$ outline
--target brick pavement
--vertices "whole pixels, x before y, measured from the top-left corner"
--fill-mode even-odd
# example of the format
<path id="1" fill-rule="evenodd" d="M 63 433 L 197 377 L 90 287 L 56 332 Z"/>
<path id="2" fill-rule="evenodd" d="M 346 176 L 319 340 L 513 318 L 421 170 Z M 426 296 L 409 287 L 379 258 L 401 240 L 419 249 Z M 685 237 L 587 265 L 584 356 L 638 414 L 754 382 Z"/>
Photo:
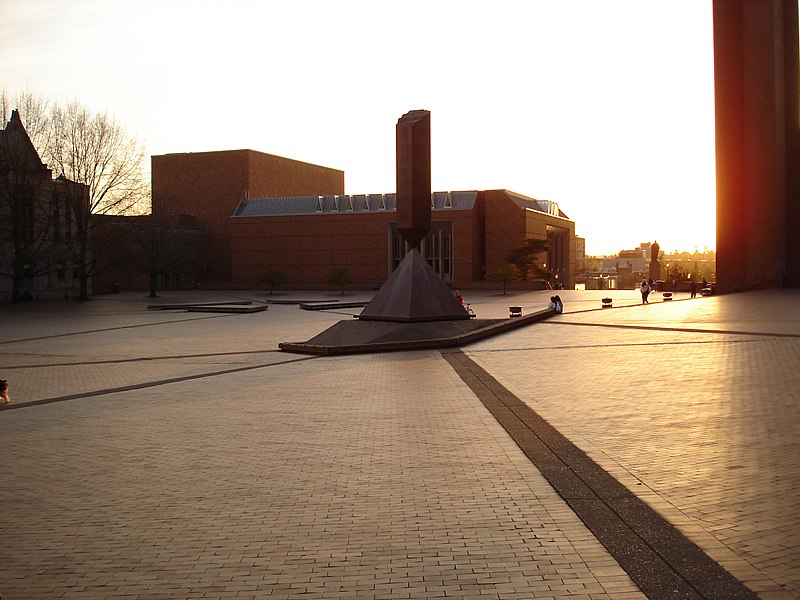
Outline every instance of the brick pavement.
<path id="1" fill-rule="evenodd" d="M 306 339 L 344 316 L 273 306 L 265 313 L 219 317 L 144 312 L 142 301 L 123 296 L 86 305 L 0 307 L 7 336 L 32 341 L 0 344 L 0 360 L 16 401 L 85 394 L 73 400 L 0 412 L 4 459 L 0 466 L 0 591 L 4 598 L 381 597 L 642 598 L 635 585 L 553 490 L 436 351 L 300 360 L 272 351 L 280 341 Z M 795 332 L 782 303 L 767 320 L 758 309 L 764 296 L 742 295 L 629 309 L 566 314 L 548 323 L 470 346 L 467 353 L 764 598 L 796 597 L 798 568 L 796 371 L 798 338 L 674 331 L 689 322 L 707 329 Z M 473 294 L 480 316 L 502 316 L 511 297 Z M 599 306 L 598 294 L 566 292 L 567 309 Z M 547 301 L 540 292 L 512 297 L 529 310 Z M 134 389 L 96 396 L 129 385 Z"/>
<path id="2" fill-rule="evenodd" d="M 484 598 L 642 598 L 635 585 L 555 493 L 437 352 L 415 352 L 406 354 L 304 359 L 277 353 L 235 359 L 260 368 L 1 412 L 0 425 L 5 446 L 0 497 L 0 588 L 4 598 L 309 598 L 421 598 L 450 596 Z M 52 378 L 66 377 L 71 390 L 91 390 L 228 367 L 231 356 L 158 360 L 159 354 L 186 355 L 198 351 L 195 341 L 204 337 L 209 355 L 238 345 L 257 349 L 270 334 L 296 338 L 323 318 L 287 307 L 264 313 L 198 321 L 163 314 L 164 326 L 143 327 L 140 313 L 130 311 L 137 328 L 0 345 L 4 365 L 13 360 L 18 368 L 9 370 L 17 403 L 52 392 Z M 94 360 L 153 356 L 151 361 L 59 367 L 37 365 L 80 361 L 86 355 Z M 27 339 L 50 330 L 40 321 L 24 332 Z M 191 348 L 183 348 L 180 339 L 192 340 Z M 124 324 L 124 311 L 113 317 Z"/>
<path id="3" fill-rule="evenodd" d="M 800 513 L 796 499 L 800 485 L 800 406 L 797 391 L 800 387 L 800 293 L 775 291 L 563 315 L 530 330 L 516 332 L 471 346 L 468 354 L 618 479 L 653 506 L 726 568 L 765 598 L 800 598 Z"/>

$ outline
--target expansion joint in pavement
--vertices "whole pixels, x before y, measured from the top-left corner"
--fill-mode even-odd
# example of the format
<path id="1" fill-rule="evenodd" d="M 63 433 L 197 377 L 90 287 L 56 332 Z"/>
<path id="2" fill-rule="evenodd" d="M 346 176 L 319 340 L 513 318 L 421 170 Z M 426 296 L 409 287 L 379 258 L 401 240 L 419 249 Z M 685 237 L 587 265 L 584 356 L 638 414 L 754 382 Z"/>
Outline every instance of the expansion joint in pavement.
<path id="1" fill-rule="evenodd" d="M 441 354 L 504 428 L 552 486 L 648 597 L 653 600 L 700 599 L 732 600 L 757 598 L 757 596 L 634 494 L 614 478 L 464 353 L 460 351 L 449 351 Z"/>
<path id="2" fill-rule="evenodd" d="M 28 407 L 106 395 L 121 392 L 143 389 L 205 378 L 237 373 L 314 359 L 316 356 L 305 356 L 275 363 L 252 365 L 179 377 L 146 382 L 124 386 L 96 390 L 56 397 L 8 404 L 0 404 L 0 411 L 19 409 Z"/>
<path id="3" fill-rule="evenodd" d="M 207 315 L 198 317 L 178 319 L 170 321 L 161 321 L 103 328 L 62 333 L 28 338 L 10 339 L 0 340 L 0 345 L 37 341 L 82 335 L 122 330 L 166 325 L 179 323 L 183 323 L 196 320 L 215 319 L 230 317 L 230 314 L 217 314 L 209 316 Z"/>
<path id="4" fill-rule="evenodd" d="M 656 326 L 635 324 L 605 323 L 581 323 L 565 321 L 545 321 L 544 323 L 553 325 L 566 326 L 589 327 L 597 327 L 619 329 L 630 329 L 652 331 L 663 331 L 687 333 L 721 334 L 743 336 L 774 337 L 800 339 L 800 334 L 794 333 L 770 332 L 745 331 L 741 330 L 728 330 L 697 328 L 675 327 Z"/>
<path id="5" fill-rule="evenodd" d="M 149 362 L 175 360 L 182 360 L 202 358 L 212 358 L 230 356 L 236 356 L 258 354 L 273 354 L 278 352 L 278 350 L 249 350 L 247 351 L 183 354 L 159 356 L 143 356 L 130 358 L 118 359 L 70 361 L 63 362 L 41 363 L 35 363 L 23 365 L 13 365 L 14 370 L 72 366 L 103 365 L 112 365 L 141 362 Z"/>

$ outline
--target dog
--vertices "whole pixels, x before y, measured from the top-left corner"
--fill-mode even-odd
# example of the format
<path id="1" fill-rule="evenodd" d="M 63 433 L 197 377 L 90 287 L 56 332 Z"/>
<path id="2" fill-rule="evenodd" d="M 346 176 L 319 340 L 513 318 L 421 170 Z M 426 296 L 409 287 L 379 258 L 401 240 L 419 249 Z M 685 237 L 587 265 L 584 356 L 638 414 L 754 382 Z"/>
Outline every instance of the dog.
<path id="1" fill-rule="evenodd" d="M 10 399 L 8 391 L 9 391 L 9 386 L 7 380 L 4 379 L 0 379 L 0 399 L 5 403 L 9 403 Z"/>

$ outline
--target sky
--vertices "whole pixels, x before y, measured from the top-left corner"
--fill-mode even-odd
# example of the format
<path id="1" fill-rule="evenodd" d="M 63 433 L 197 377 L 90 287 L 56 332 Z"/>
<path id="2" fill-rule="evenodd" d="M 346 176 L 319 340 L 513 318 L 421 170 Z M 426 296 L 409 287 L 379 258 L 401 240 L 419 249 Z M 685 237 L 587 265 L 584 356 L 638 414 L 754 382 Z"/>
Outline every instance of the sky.
<path id="1" fill-rule="evenodd" d="M 431 110 L 432 191 L 502 189 L 555 202 L 574 221 L 590 255 L 611 254 L 657 240 L 664 251 L 715 248 L 714 112 L 712 0 L 705 0 L 281 0 L 0 0 L 0 89 L 33 91 L 59 103 L 75 99 L 93 111 L 110 113 L 145 146 L 147 155 L 247 148 L 345 171 L 346 194 L 395 192 L 395 124 L 406 111 Z"/>

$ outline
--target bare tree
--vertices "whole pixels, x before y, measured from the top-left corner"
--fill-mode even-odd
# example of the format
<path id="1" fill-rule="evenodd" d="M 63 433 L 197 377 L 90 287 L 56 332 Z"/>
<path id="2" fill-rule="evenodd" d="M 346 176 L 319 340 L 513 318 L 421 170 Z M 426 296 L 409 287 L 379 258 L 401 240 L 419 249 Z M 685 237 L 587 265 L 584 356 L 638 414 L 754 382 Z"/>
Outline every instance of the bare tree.
<path id="1" fill-rule="evenodd" d="M 10 122 L 12 110 L 17 110 L 30 140 L 41 158 L 46 162 L 50 145 L 52 130 L 50 126 L 51 122 L 51 102 L 44 96 L 38 93 L 27 90 L 10 93 L 4 88 L 0 93 L 0 116 L 3 124 Z"/>
<path id="2" fill-rule="evenodd" d="M 124 261 L 135 269 L 148 275 L 150 292 L 150 297 L 156 297 L 160 282 L 170 274 L 193 273 L 199 264 L 205 262 L 210 244 L 210 239 L 196 223 L 193 216 L 181 213 L 177 207 L 164 202 L 163 197 L 151 215 L 137 217 L 122 217 L 115 220 L 111 218 L 108 223 L 119 232 L 124 241 L 118 248 L 124 248 Z"/>
<path id="3" fill-rule="evenodd" d="M 113 231 L 101 226 L 100 215 L 122 215 L 140 211 L 146 197 L 147 183 L 143 176 L 144 150 L 135 137 L 130 137 L 114 118 L 105 113 L 93 114 L 75 100 L 62 107 L 52 109 L 50 126 L 52 133 L 47 158 L 52 169 L 69 179 L 87 185 L 89 192 L 88 206 L 84 198 L 75 196 L 71 207 L 76 223 L 76 230 L 71 242 L 67 246 L 78 269 L 81 299 L 88 299 L 88 280 L 108 265 L 108 260 L 101 260 L 102 255 L 114 241 Z"/>

